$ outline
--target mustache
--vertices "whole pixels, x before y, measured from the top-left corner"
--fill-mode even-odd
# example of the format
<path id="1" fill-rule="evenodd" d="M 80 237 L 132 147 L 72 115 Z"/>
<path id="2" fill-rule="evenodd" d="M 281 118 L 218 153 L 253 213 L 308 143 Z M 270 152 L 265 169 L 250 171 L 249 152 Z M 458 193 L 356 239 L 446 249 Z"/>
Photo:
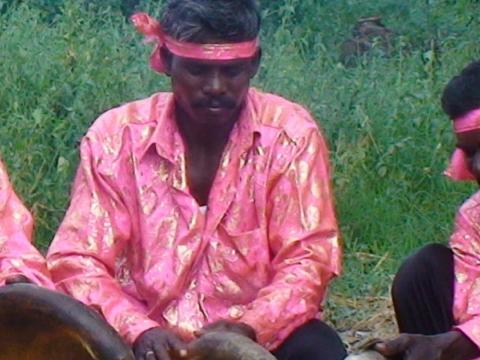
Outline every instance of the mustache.
<path id="1" fill-rule="evenodd" d="M 234 108 L 236 104 L 234 100 L 228 97 L 213 97 L 211 98 L 203 98 L 196 101 L 191 105 L 195 108 L 223 108 L 232 109 Z"/>

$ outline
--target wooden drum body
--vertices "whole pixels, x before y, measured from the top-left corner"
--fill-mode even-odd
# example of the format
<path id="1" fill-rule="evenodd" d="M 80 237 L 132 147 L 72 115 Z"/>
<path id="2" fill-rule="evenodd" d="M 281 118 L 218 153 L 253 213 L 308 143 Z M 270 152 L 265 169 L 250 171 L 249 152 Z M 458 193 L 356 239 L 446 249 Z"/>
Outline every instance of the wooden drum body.
<path id="1" fill-rule="evenodd" d="M 0 287 L 0 360 L 134 360 L 135 358 L 131 350 L 113 329 L 95 312 L 71 297 L 30 284 L 15 284 Z M 272 354 L 247 337 L 227 332 L 209 332 L 189 344 L 188 357 L 183 357 L 182 360 L 275 360 Z"/>
<path id="2" fill-rule="evenodd" d="M 117 334 L 100 316 L 83 304 L 65 295 L 30 284 L 14 284 L 0 287 L 0 360 L 134 360 L 134 356 L 130 349 Z"/>

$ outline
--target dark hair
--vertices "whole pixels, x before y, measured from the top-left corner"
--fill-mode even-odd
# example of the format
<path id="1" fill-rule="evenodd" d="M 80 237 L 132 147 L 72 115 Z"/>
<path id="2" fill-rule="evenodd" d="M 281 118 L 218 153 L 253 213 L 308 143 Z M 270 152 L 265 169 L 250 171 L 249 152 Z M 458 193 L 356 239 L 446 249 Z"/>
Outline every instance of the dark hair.
<path id="1" fill-rule="evenodd" d="M 476 61 L 471 63 L 462 70 L 460 74 L 451 79 L 445 88 L 441 99 L 442 107 L 445 112 L 452 120 L 462 116 L 474 109 L 480 108 L 480 61 Z"/>
<path id="2" fill-rule="evenodd" d="M 170 36 L 177 40 L 198 43 L 205 41 L 207 37 L 227 42 L 239 42 L 251 40 L 258 36 L 260 29 L 260 12 L 257 4 L 255 0 L 167 0 L 164 6 L 161 21 L 164 31 Z"/>

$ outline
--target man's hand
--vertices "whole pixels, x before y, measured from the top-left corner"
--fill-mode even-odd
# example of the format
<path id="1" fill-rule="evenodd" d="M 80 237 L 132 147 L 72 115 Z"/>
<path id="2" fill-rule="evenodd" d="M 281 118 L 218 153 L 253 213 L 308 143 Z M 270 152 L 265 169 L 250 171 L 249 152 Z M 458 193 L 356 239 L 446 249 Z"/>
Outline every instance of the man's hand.
<path id="1" fill-rule="evenodd" d="M 7 278 L 6 277 L 5 284 L 6 285 L 10 285 L 15 284 L 26 283 L 33 284 L 33 282 L 25 276 L 23 275 L 17 274 L 19 275 L 14 275 Z"/>
<path id="2" fill-rule="evenodd" d="M 423 335 L 403 334 L 393 340 L 376 344 L 373 348 L 383 355 L 392 358 L 401 358 L 404 360 L 469 360 L 474 358 L 480 354 L 479 349 L 462 333 L 458 331 L 451 331 L 442 334 L 427 336 Z"/>
<path id="3" fill-rule="evenodd" d="M 172 332 L 157 327 L 146 331 L 138 337 L 133 346 L 133 348 L 136 360 L 173 360 L 180 359 L 186 356 L 186 344 L 177 336 Z"/>
<path id="4" fill-rule="evenodd" d="M 194 334 L 199 337 L 208 332 L 231 332 L 239 334 L 249 338 L 254 341 L 256 341 L 256 335 L 255 330 L 248 325 L 243 323 L 238 323 L 232 322 L 225 320 L 219 320 L 219 321 L 209 324 L 199 331 Z"/>

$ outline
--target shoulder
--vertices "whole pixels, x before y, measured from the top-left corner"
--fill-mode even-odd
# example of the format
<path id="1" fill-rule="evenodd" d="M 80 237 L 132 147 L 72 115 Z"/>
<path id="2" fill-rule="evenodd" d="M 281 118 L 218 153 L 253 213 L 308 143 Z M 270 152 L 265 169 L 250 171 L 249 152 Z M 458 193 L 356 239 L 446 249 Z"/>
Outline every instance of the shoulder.
<path id="1" fill-rule="evenodd" d="M 464 234 L 468 234 L 468 236 L 475 236 L 479 233 L 478 226 L 480 222 L 480 191 L 477 191 L 464 202 L 459 209 L 456 214 L 454 228 L 450 241 L 454 243 L 460 239 L 463 238 Z"/>
<path id="2" fill-rule="evenodd" d="M 303 106 L 286 99 L 278 95 L 261 92 L 255 89 L 250 89 L 250 96 L 252 100 L 255 116 L 259 125 L 260 138 L 263 146 L 271 148 L 274 153 L 282 153 L 286 159 L 292 159 L 295 154 L 299 153 L 306 149 L 313 153 L 317 153 L 328 154 L 328 147 L 325 138 L 318 124 L 308 110 Z"/>
<path id="3" fill-rule="evenodd" d="M 457 256 L 464 256 L 461 254 L 468 254 L 471 250 L 471 244 L 479 241 L 480 237 L 478 226 L 480 219 L 480 192 L 477 192 L 465 201 L 457 212 L 455 219 L 454 228 L 449 240 L 450 246 Z"/>
<path id="4" fill-rule="evenodd" d="M 477 192 L 470 196 L 461 206 L 457 213 L 457 221 L 465 221 L 472 224 L 476 224 L 480 223 L 480 191 Z"/>
<path id="5" fill-rule="evenodd" d="M 98 117 L 88 131 L 87 136 L 94 134 L 97 136 L 108 136 L 117 133 L 126 127 L 138 124 L 138 125 L 145 124 L 153 120 L 158 118 L 162 110 L 171 98 L 171 93 L 157 93 L 147 98 L 129 102 L 109 110 Z"/>
<path id="6" fill-rule="evenodd" d="M 260 144 L 266 151 L 270 159 L 270 167 L 272 176 L 284 173 L 299 163 L 303 166 L 307 163 L 323 164 L 328 169 L 329 163 L 328 159 L 329 155 L 328 147 L 324 137 L 317 123 L 305 107 L 273 94 L 263 93 L 253 89 L 252 93 L 255 105 L 257 122 L 260 134 Z"/>
<path id="7" fill-rule="evenodd" d="M 118 146 L 122 145 L 122 140 L 126 131 L 130 131 L 132 137 L 141 139 L 144 135 L 152 132 L 166 107 L 172 97 L 172 93 L 157 93 L 147 98 L 126 103 L 120 106 L 111 109 L 99 116 L 88 130 L 81 143 L 88 142 L 92 147 L 97 148 L 101 147 L 107 152 L 115 152 L 110 148 L 115 144 Z"/>
<path id="8" fill-rule="evenodd" d="M 261 129 L 274 130 L 285 133 L 290 139 L 295 140 L 303 138 L 313 133 L 321 133 L 318 124 L 307 109 L 303 106 L 277 95 L 269 93 L 265 93 L 255 89 L 250 89 L 250 97 L 254 105 L 255 113 Z"/>

